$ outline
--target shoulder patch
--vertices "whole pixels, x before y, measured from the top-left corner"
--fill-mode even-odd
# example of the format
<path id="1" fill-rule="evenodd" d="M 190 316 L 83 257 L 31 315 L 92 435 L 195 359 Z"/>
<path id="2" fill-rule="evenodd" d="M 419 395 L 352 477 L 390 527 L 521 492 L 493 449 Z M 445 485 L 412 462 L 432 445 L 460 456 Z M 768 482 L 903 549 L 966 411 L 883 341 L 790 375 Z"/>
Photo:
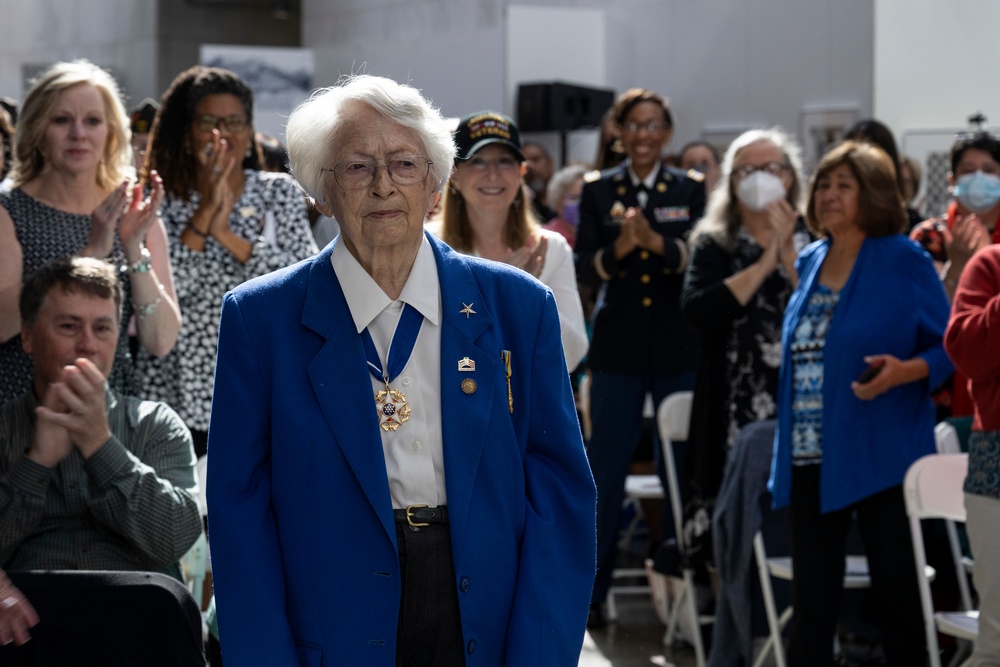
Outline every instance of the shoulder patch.
<path id="1" fill-rule="evenodd" d="M 601 179 L 601 172 L 598 170 L 593 170 L 584 174 L 583 178 L 584 182 L 589 183 L 595 182 Z"/>
<path id="2" fill-rule="evenodd" d="M 687 172 L 687 177 L 697 182 L 703 182 L 705 178 L 705 175 L 698 171 L 690 168 Z"/>

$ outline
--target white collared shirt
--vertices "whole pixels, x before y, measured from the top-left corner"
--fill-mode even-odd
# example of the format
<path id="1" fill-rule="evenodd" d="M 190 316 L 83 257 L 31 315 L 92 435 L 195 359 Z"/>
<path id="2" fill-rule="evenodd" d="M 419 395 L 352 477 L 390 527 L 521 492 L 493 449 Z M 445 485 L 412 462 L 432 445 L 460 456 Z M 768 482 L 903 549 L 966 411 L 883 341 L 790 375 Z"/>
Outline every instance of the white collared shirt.
<path id="1" fill-rule="evenodd" d="M 398 509 L 414 504 L 437 506 L 446 504 L 441 415 L 441 316 L 440 287 L 434 254 L 428 240 L 424 237 L 409 275 L 398 300 L 391 300 L 351 254 L 339 238 L 330 259 L 344 293 L 358 334 L 368 328 L 384 369 L 391 340 L 405 303 L 417 309 L 424 317 L 413 351 L 402 371 L 390 383 L 391 387 L 403 393 L 412 411 L 409 419 L 393 432 L 379 429 L 393 508 Z M 372 394 L 371 410 L 375 411 L 374 393 L 385 388 L 384 382 L 370 375 Z"/>
<path id="2" fill-rule="evenodd" d="M 643 179 L 639 178 L 632 169 L 630 160 L 629 159 L 627 169 L 631 181 L 634 187 L 638 187 L 641 182 L 646 187 L 647 191 L 641 191 L 637 193 L 637 198 L 640 208 L 645 209 L 649 198 L 648 191 L 652 190 L 655 185 L 662 163 L 658 160 L 648 175 Z"/>

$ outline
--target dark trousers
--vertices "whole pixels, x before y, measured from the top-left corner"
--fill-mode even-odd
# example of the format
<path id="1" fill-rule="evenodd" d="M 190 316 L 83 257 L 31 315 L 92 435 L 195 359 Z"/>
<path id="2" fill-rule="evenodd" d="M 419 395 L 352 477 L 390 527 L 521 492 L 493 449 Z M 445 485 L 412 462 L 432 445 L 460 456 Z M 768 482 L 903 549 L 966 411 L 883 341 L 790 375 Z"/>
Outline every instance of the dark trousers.
<path id="1" fill-rule="evenodd" d="M 396 531 L 402 578 L 402 590 L 396 646 L 396 667 L 465 667 L 463 640 L 449 530 L 447 525 L 438 524 L 412 529 L 407 524 L 396 522 Z"/>
<path id="2" fill-rule="evenodd" d="M 587 452 L 598 493 L 597 506 L 597 572 L 592 598 L 592 605 L 604 602 L 610 585 L 617 554 L 617 545 L 625 482 L 642 428 L 642 413 L 646 394 L 651 392 L 655 407 L 667 396 L 677 391 L 690 390 L 694 382 L 694 373 L 643 375 L 623 375 L 593 371 L 591 390 L 592 433 Z M 658 431 L 654 427 L 654 451 L 661 477 L 664 478 Z M 674 455 L 680 470 L 683 450 L 675 447 Z M 669 501 L 665 503 L 665 516 L 672 517 Z M 673 523 L 671 518 L 668 531 L 664 535 L 673 535 Z"/>
<path id="3" fill-rule="evenodd" d="M 793 614 L 788 659 L 792 667 L 821 667 L 833 665 L 832 647 L 843 587 L 846 545 L 852 514 L 856 514 L 869 565 L 874 606 L 872 616 L 882 632 L 883 649 L 889 666 L 910 667 L 925 665 L 926 655 L 922 617 L 912 544 L 901 486 L 896 486 L 868 497 L 842 510 L 821 514 L 819 496 L 820 464 L 793 468 L 790 509 L 791 545 L 794 573 L 792 589 Z"/>

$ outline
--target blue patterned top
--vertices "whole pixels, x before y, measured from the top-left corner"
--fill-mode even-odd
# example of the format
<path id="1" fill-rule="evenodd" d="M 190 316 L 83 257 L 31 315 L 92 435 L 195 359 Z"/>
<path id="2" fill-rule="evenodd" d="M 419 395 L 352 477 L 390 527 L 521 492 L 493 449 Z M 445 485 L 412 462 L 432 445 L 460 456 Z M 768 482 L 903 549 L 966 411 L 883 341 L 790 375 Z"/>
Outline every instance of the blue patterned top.
<path id="1" fill-rule="evenodd" d="M 791 347 L 791 358 L 793 371 L 792 422 L 792 463 L 797 466 L 818 464 L 822 462 L 822 432 L 824 357 L 826 337 L 840 293 L 820 283 L 811 296 L 795 331 Z"/>
<path id="2" fill-rule="evenodd" d="M 1000 499 L 1000 431 L 972 431 L 969 442 L 969 468 L 963 490 L 967 493 Z"/>

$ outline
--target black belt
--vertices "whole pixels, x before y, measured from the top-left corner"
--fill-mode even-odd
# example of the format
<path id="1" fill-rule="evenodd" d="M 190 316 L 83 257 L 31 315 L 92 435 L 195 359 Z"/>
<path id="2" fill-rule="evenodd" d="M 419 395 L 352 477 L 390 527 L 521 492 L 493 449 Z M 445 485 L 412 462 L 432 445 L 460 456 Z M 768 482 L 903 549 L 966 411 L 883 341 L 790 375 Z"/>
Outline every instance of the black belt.
<path id="1" fill-rule="evenodd" d="M 421 527 L 433 524 L 441 524 L 443 525 L 448 523 L 448 514 L 446 506 L 429 507 L 425 505 L 411 505 L 403 509 L 397 509 L 393 510 L 394 518 L 397 523 L 406 523 L 412 527 Z"/>

